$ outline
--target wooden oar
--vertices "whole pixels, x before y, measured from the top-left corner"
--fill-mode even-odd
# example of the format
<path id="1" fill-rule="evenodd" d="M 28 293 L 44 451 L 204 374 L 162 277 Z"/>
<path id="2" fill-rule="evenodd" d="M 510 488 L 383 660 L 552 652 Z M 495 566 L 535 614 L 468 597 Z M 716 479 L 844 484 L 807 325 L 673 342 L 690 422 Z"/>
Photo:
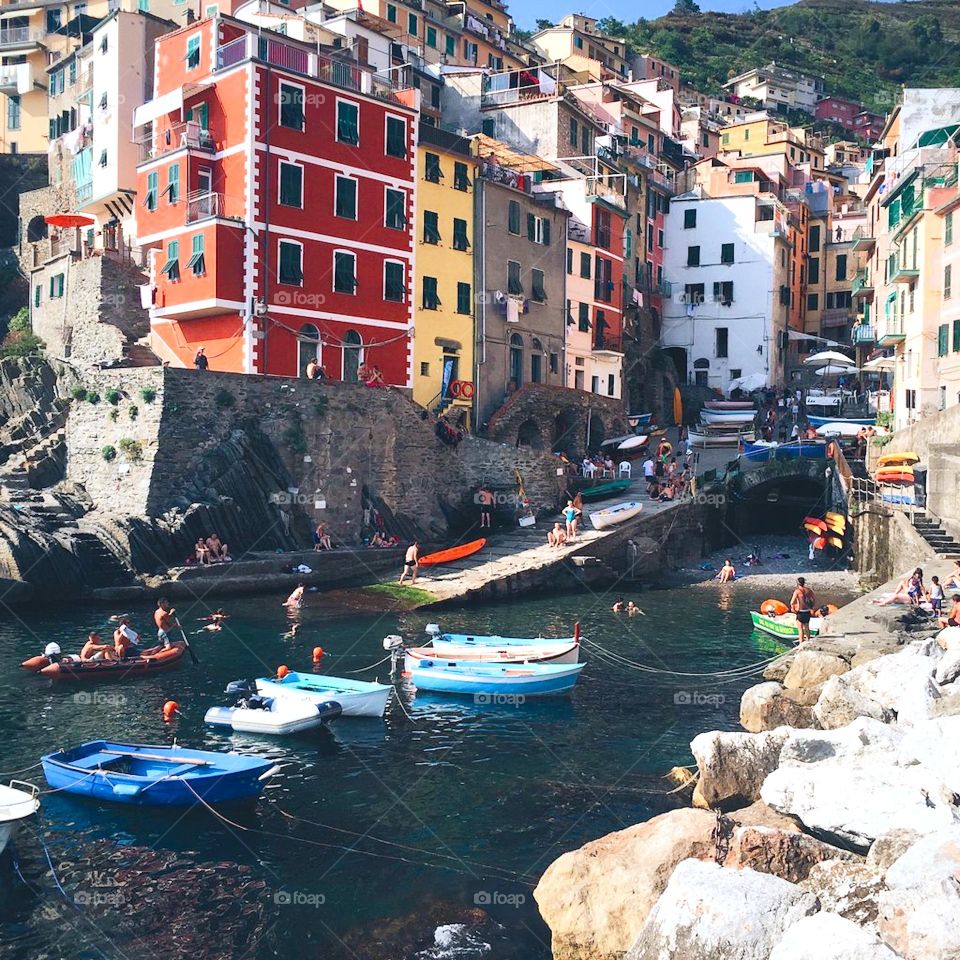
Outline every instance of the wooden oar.
<path id="1" fill-rule="evenodd" d="M 191 660 L 194 665 L 199 665 L 199 660 L 188 642 L 187 637 L 178 619 L 175 617 L 175 622 L 178 629 L 180 630 L 183 641 L 190 656 Z"/>

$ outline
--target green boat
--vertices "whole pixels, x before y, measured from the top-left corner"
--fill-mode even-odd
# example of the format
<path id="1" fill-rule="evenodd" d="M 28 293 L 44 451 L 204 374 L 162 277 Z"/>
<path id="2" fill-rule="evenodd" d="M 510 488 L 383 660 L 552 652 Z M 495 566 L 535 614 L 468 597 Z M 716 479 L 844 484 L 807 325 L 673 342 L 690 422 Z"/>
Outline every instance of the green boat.
<path id="1" fill-rule="evenodd" d="M 752 611 L 751 616 L 754 628 L 780 639 L 796 641 L 799 639 L 799 629 L 793 614 L 784 614 L 778 617 L 769 617 L 758 612 Z M 820 624 L 819 618 L 812 618 L 809 627 L 810 636 L 818 636 Z"/>
<path id="2" fill-rule="evenodd" d="M 629 479 L 619 479 L 600 484 L 581 490 L 582 499 L 587 502 L 601 500 L 616 496 L 626 491 L 630 486 L 632 481 Z"/>

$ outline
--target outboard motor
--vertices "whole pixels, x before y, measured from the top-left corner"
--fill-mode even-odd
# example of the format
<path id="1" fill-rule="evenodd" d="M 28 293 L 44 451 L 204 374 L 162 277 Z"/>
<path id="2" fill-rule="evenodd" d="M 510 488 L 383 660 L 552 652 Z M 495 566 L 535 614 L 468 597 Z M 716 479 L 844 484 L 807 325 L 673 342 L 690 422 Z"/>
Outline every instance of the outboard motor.
<path id="1" fill-rule="evenodd" d="M 243 697 L 236 702 L 236 707 L 252 710 L 256 710 L 271 711 L 275 699 L 254 694 L 254 695 Z"/>
<path id="2" fill-rule="evenodd" d="M 402 637 L 398 635 L 390 635 L 383 639 L 383 648 L 390 655 L 391 661 L 391 673 L 395 672 L 402 661 L 404 656 L 404 645 Z"/>
<path id="3" fill-rule="evenodd" d="M 256 696 L 258 692 L 257 688 L 256 681 L 252 679 L 246 679 L 229 682 L 225 690 L 226 694 L 243 698 L 244 697 Z"/>
<path id="4" fill-rule="evenodd" d="M 431 623 L 426 625 L 425 632 L 432 638 L 434 638 L 442 635 L 442 632 L 438 624 Z"/>

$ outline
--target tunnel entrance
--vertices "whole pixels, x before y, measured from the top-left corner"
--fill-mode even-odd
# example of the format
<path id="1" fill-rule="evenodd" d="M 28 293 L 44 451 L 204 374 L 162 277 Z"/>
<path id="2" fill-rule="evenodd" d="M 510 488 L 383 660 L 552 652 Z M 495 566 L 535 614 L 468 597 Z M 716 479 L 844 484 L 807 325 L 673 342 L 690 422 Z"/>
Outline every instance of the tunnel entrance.
<path id="1" fill-rule="evenodd" d="M 781 477 L 757 484 L 738 496 L 734 494 L 733 510 L 728 512 L 728 521 L 740 537 L 766 533 L 800 533 L 804 516 L 813 515 L 822 516 L 826 508 L 826 482 L 803 477 Z"/>

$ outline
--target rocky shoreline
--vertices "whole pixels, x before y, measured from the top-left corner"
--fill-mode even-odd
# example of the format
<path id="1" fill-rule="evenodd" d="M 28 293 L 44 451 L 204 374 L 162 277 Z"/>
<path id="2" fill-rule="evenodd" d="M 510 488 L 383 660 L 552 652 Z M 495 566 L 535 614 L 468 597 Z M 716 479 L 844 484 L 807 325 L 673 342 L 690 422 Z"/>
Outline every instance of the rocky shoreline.
<path id="1" fill-rule="evenodd" d="M 939 631 L 931 620 L 904 608 L 874 605 L 883 588 L 851 603 L 828 620 L 830 632 L 767 666 L 762 682 L 743 693 L 740 716 L 745 732 L 705 732 L 690 743 L 696 766 L 691 805 L 591 842 L 559 858 L 544 873 L 534 895 L 551 933 L 554 960 L 957 960 L 960 950 L 960 627 Z"/>

